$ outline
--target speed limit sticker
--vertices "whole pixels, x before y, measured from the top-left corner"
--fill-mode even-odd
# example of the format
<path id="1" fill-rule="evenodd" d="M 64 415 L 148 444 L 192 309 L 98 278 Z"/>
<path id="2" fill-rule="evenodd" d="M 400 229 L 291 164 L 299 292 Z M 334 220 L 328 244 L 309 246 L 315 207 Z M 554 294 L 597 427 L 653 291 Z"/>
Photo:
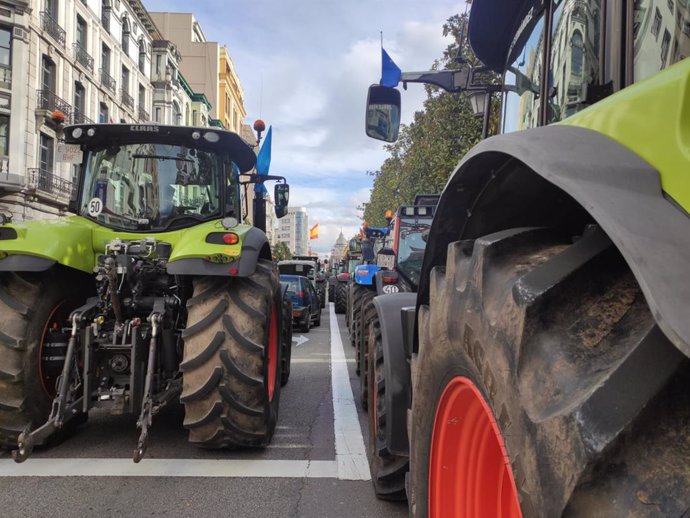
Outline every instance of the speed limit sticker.
<path id="1" fill-rule="evenodd" d="M 89 201 L 88 208 L 88 214 L 92 217 L 96 217 L 102 212 L 103 208 L 103 204 L 101 198 L 95 197 Z"/>

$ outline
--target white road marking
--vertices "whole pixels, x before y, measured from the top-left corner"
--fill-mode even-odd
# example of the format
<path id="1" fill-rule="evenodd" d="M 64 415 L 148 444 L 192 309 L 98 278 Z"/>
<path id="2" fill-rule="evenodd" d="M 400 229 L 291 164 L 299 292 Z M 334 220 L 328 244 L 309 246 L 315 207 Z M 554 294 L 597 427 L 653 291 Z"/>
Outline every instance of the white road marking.
<path id="1" fill-rule="evenodd" d="M 333 303 L 329 303 L 329 314 L 331 341 L 331 367 L 336 458 L 337 466 L 337 478 L 343 480 L 370 480 L 370 473 L 362 434 L 346 363 L 345 355 Z"/>
<path id="2" fill-rule="evenodd" d="M 292 337 L 292 341 L 296 343 L 295 347 L 298 347 L 308 341 L 310 339 L 304 336 L 305 335 L 301 335 L 296 337 L 294 336 Z"/>
<path id="3" fill-rule="evenodd" d="M 81 458 L 77 459 L 30 459 L 20 465 L 9 459 L 0 460 L 0 477 L 122 477 L 126 476 L 141 477 L 214 477 L 238 478 L 251 477 L 274 478 L 336 478 L 339 470 L 336 461 L 266 460 L 212 460 L 190 459 L 144 459 L 138 464 L 133 463 L 131 459 L 111 458 Z"/>

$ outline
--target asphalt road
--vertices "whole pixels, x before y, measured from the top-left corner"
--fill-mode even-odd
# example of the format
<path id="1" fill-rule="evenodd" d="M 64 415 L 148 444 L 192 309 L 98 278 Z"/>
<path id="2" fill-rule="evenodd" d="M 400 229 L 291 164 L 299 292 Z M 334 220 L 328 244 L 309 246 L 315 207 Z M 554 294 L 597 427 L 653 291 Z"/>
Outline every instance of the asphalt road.
<path id="1" fill-rule="evenodd" d="M 329 325 L 334 314 L 331 305 L 323 310 L 322 325 L 306 334 L 295 331 L 295 338 L 305 336 L 308 340 L 293 348 L 291 379 L 281 394 L 279 422 L 272 444 L 268 448 L 246 451 L 212 451 L 199 449 L 187 444 L 181 405 L 169 407 L 156 416 L 146 457 L 139 465 L 130 460 L 138 436 L 134 418 L 111 416 L 105 413 L 92 413 L 88 422 L 77 433 L 56 447 L 38 450 L 24 464 L 16 465 L 7 452 L 0 452 L 0 514 L 3 518 L 20 517 L 158 516 L 299 517 L 407 517 L 406 503 L 380 502 L 374 497 L 364 453 L 367 442 L 366 414 L 353 396 L 358 381 L 343 315 L 337 315 L 337 327 Z M 339 329 L 340 340 L 330 332 Z"/>

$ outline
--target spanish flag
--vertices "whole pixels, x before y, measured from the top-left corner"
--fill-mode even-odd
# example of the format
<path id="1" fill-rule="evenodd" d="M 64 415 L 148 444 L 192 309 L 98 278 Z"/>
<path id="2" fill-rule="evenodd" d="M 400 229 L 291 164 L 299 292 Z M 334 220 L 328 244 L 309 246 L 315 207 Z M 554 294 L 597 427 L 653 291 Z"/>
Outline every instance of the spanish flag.
<path id="1" fill-rule="evenodd" d="M 310 240 L 317 239 L 318 237 L 318 229 L 319 225 L 317 224 L 316 223 L 309 231 L 309 238 Z"/>

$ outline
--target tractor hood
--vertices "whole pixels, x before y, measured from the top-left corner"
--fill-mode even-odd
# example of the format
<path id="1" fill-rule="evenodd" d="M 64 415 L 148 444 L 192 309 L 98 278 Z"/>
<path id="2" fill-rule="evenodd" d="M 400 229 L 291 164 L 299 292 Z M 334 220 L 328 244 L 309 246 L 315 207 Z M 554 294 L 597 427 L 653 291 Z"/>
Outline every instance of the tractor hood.
<path id="1" fill-rule="evenodd" d="M 258 229 L 247 225 L 239 225 L 227 231 L 218 220 L 208 221 L 190 228 L 158 233 L 134 232 L 122 232 L 103 227 L 86 218 L 79 216 L 69 216 L 54 220 L 35 220 L 17 224 L 0 225 L 0 271 L 38 271 L 47 269 L 56 263 L 85 272 L 92 272 L 98 261 L 98 256 L 105 252 L 105 245 L 116 238 L 125 241 L 151 239 L 172 245 L 168 266 L 169 271 L 180 265 L 196 264 L 201 266 L 200 274 L 223 274 L 204 271 L 203 264 L 211 268 L 228 266 L 237 263 L 241 255 L 258 255 L 260 243 L 257 239 Z M 227 244 L 223 237 L 233 233 L 238 237 L 235 244 Z M 186 271 L 174 271 L 171 273 L 197 273 Z"/>

